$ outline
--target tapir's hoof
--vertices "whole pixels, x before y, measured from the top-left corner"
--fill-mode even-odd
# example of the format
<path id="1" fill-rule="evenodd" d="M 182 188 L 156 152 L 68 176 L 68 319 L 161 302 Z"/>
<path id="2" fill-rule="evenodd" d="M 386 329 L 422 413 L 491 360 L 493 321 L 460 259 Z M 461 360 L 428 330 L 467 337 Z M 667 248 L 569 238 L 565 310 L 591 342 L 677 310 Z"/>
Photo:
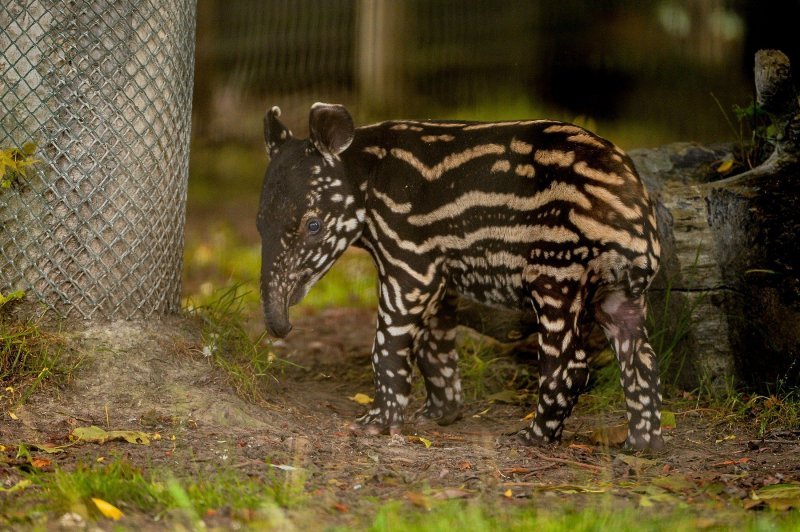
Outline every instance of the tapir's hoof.
<path id="1" fill-rule="evenodd" d="M 638 437 L 629 434 L 623 448 L 627 450 L 640 451 L 648 450 L 655 451 L 661 450 L 665 447 L 663 438 L 660 433 L 656 435 L 650 434 L 648 439 L 643 435 L 639 435 Z"/>
<path id="2" fill-rule="evenodd" d="M 347 428 L 354 434 L 360 436 L 390 435 L 393 436 L 402 434 L 402 426 L 392 425 L 394 426 L 387 426 L 371 423 L 364 423 L 357 421 L 350 424 Z"/>
<path id="3" fill-rule="evenodd" d="M 433 407 L 429 405 L 425 405 L 414 413 L 413 418 L 416 424 L 423 425 L 431 423 L 435 423 L 441 426 L 447 426 L 462 418 L 462 412 L 460 406 L 455 406 L 449 409 Z"/>
<path id="4" fill-rule="evenodd" d="M 517 439 L 525 445 L 532 446 L 551 446 L 556 445 L 560 442 L 536 435 L 531 427 L 526 428 L 521 430 L 516 435 Z"/>

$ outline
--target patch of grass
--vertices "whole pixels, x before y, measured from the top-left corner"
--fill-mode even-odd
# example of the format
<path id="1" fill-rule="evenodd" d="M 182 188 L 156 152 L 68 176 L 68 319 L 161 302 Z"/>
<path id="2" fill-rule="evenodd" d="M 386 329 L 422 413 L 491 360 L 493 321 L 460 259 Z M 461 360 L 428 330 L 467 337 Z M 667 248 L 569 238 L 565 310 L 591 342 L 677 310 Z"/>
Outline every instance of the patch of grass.
<path id="1" fill-rule="evenodd" d="M 123 459 L 117 459 L 106 465 L 90 465 L 80 464 L 73 470 L 57 469 L 51 473 L 35 472 L 27 474 L 32 485 L 12 499 L 0 499 L 0 511 L 8 504 L 29 509 L 24 515 L 17 512 L 4 518 L 0 515 L 0 525 L 13 523 L 34 523 L 71 512 L 91 521 L 104 521 L 103 516 L 92 499 L 97 498 L 116 506 L 124 515 L 119 525 L 125 526 L 128 516 L 147 514 L 149 519 L 161 520 L 177 511 L 199 528 L 205 528 L 201 518 L 214 516 L 221 512 L 235 521 L 269 521 L 275 507 L 288 508 L 298 504 L 304 500 L 305 478 L 266 469 L 263 476 L 248 476 L 233 470 L 225 469 L 178 479 L 169 471 L 158 469 L 144 471 Z"/>
<path id="2" fill-rule="evenodd" d="M 386 504 L 378 512 L 369 529 L 373 532 L 418 531 L 431 532 L 457 530 L 484 531 L 525 531 L 529 530 L 574 532 L 605 531 L 609 530 L 638 532 L 644 530 L 677 532 L 704 529 L 726 529 L 791 531 L 800 526 L 800 512 L 779 513 L 765 512 L 760 514 L 750 513 L 732 508 L 724 512 L 703 507 L 687 507 L 633 508 L 628 505 L 623 506 L 610 497 L 601 497 L 599 501 L 584 505 L 553 509 L 553 505 L 515 504 L 510 501 L 491 504 L 484 501 L 448 502 L 437 505 L 427 512 L 422 512 L 397 502 Z"/>
<path id="3" fill-rule="evenodd" d="M 265 381 L 271 377 L 277 359 L 264 332 L 254 339 L 246 329 L 247 317 L 244 310 L 244 301 L 250 292 L 237 285 L 211 295 L 206 303 L 199 305 L 193 305 L 190 300 L 187 310 L 189 314 L 200 318 L 204 324 L 202 335 L 203 341 L 202 354 L 223 370 L 239 395 L 253 402 L 264 402 Z"/>
<path id="4" fill-rule="evenodd" d="M 0 406 L 8 407 L 25 402 L 32 394 L 47 384 L 58 384 L 66 381 L 81 361 L 70 358 L 64 339 L 57 334 L 45 332 L 34 322 L 18 322 L 10 320 L 0 320 Z"/>
<path id="5" fill-rule="evenodd" d="M 465 334 L 460 340 L 457 347 L 459 354 L 459 365 L 462 381 L 463 395 L 466 400 L 486 400 L 494 396 L 505 398 L 503 402 L 517 402 L 517 400 L 524 400 L 528 390 L 536 391 L 537 387 L 536 368 L 521 361 L 515 361 L 510 354 L 510 347 L 473 334 Z"/>
<path id="6" fill-rule="evenodd" d="M 187 294 L 183 305 L 187 307 L 190 301 L 195 306 L 203 306 L 214 305 L 219 294 L 238 286 L 241 293 L 240 303 L 246 311 L 254 316 L 259 312 L 260 305 L 259 288 L 261 255 L 260 244 L 247 242 L 228 225 L 223 223 L 205 229 L 202 234 L 191 233 L 187 235 L 187 241 L 184 253 L 184 277 Z"/>
<path id="7" fill-rule="evenodd" d="M 737 147 L 734 153 L 733 164 L 725 164 L 724 160 L 717 168 L 717 172 L 723 176 L 736 174 L 754 168 L 766 160 L 773 152 L 778 132 L 776 127 L 771 123 L 769 115 L 755 102 L 751 100 L 747 106 L 732 105 L 732 110 L 736 120 L 735 124 L 717 97 L 712 93 L 711 95 L 736 140 Z"/>
<path id="8" fill-rule="evenodd" d="M 613 349 L 609 346 L 593 357 L 590 361 L 590 369 L 591 373 L 589 386 L 589 390 L 582 396 L 578 405 L 584 411 L 590 413 L 607 412 L 617 409 L 624 408 L 624 393 L 620 384 L 620 370 Z"/>
<path id="9" fill-rule="evenodd" d="M 674 386 L 682 374 L 687 358 L 687 351 L 680 349 L 681 344 L 687 337 L 692 329 L 694 311 L 701 302 L 703 296 L 695 296 L 690 300 L 683 298 L 678 302 L 674 301 L 672 285 L 673 280 L 668 279 L 663 294 L 663 300 L 657 313 L 652 308 L 648 308 L 646 326 L 649 333 L 650 344 L 656 354 L 662 383 Z"/>
<path id="10" fill-rule="evenodd" d="M 745 394 L 732 389 L 724 393 L 699 398 L 698 402 L 703 401 L 718 411 L 721 419 L 729 419 L 739 424 L 744 423 L 755 428 L 759 437 L 767 436 L 770 432 L 790 431 L 794 432 L 800 429 L 800 397 L 797 390 L 767 396 Z"/>

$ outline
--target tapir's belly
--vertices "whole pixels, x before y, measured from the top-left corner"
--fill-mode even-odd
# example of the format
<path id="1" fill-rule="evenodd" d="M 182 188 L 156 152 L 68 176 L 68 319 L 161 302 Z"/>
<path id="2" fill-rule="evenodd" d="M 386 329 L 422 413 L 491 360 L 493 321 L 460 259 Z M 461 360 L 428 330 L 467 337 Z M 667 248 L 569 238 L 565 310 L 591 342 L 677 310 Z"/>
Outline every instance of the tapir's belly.
<path id="1" fill-rule="evenodd" d="M 484 304 L 512 309 L 530 308 L 530 295 L 523 290 L 523 272 L 527 262 L 521 256 L 509 250 L 498 250 L 480 248 L 449 259 L 446 264 L 449 278 L 448 289 L 462 296 Z"/>

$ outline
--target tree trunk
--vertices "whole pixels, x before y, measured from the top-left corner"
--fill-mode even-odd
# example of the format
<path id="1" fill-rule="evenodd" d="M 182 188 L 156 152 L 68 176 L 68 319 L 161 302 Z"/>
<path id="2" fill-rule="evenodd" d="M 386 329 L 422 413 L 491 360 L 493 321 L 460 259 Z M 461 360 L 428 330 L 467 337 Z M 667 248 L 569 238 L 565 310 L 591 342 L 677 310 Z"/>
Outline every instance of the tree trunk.
<path id="1" fill-rule="evenodd" d="M 711 184 L 707 196 L 709 223 L 715 236 L 714 247 L 725 281 L 735 292 L 728 309 L 732 343 L 737 372 L 750 386 L 761 391 L 777 391 L 800 384 L 800 304 L 800 252 L 797 239 L 800 230 L 800 107 L 792 81 L 788 58 L 778 50 L 761 50 L 756 55 L 755 79 L 759 105 L 770 115 L 778 132 L 774 152 L 763 164 L 744 174 Z"/>

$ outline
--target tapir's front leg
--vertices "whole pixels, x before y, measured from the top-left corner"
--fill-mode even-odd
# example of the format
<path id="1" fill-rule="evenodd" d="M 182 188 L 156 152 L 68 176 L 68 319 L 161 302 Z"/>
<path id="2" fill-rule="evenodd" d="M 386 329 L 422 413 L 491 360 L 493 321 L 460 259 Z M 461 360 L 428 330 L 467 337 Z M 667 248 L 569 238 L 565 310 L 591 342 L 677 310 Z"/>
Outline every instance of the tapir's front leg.
<path id="1" fill-rule="evenodd" d="M 385 294 L 390 289 L 382 285 L 376 334 L 372 350 L 372 366 L 374 374 L 375 392 L 374 400 L 368 412 L 351 425 L 351 430 L 371 434 L 400 433 L 404 420 L 404 411 L 409 401 L 412 372 L 411 364 L 413 339 L 419 329 L 417 323 L 420 316 L 401 313 Z"/>
<path id="2" fill-rule="evenodd" d="M 404 411 L 409 402 L 412 373 L 412 363 L 415 359 L 426 381 L 428 399 L 420 414 L 442 423 L 452 422 L 460 412 L 460 383 L 456 366 L 457 360 L 453 344 L 454 334 L 451 329 L 455 326 L 450 316 L 437 316 L 440 300 L 444 293 L 445 283 L 438 275 L 430 274 L 427 278 L 412 274 L 410 268 L 387 272 L 381 268 L 377 330 L 372 352 L 372 363 L 376 391 L 374 401 L 369 411 L 351 426 L 352 431 L 372 434 L 400 432 L 404 421 Z"/>
<path id="3" fill-rule="evenodd" d="M 421 409 L 416 412 L 416 417 L 434 421 L 441 425 L 448 425 L 461 417 L 462 396 L 457 353 L 455 343 L 457 325 L 454 308 L 441 302 L 425 321 L 425 325 L 415 337 L 414 356 L 418 367 L 425 381 L 427 395 L 425 403 Z"/>

